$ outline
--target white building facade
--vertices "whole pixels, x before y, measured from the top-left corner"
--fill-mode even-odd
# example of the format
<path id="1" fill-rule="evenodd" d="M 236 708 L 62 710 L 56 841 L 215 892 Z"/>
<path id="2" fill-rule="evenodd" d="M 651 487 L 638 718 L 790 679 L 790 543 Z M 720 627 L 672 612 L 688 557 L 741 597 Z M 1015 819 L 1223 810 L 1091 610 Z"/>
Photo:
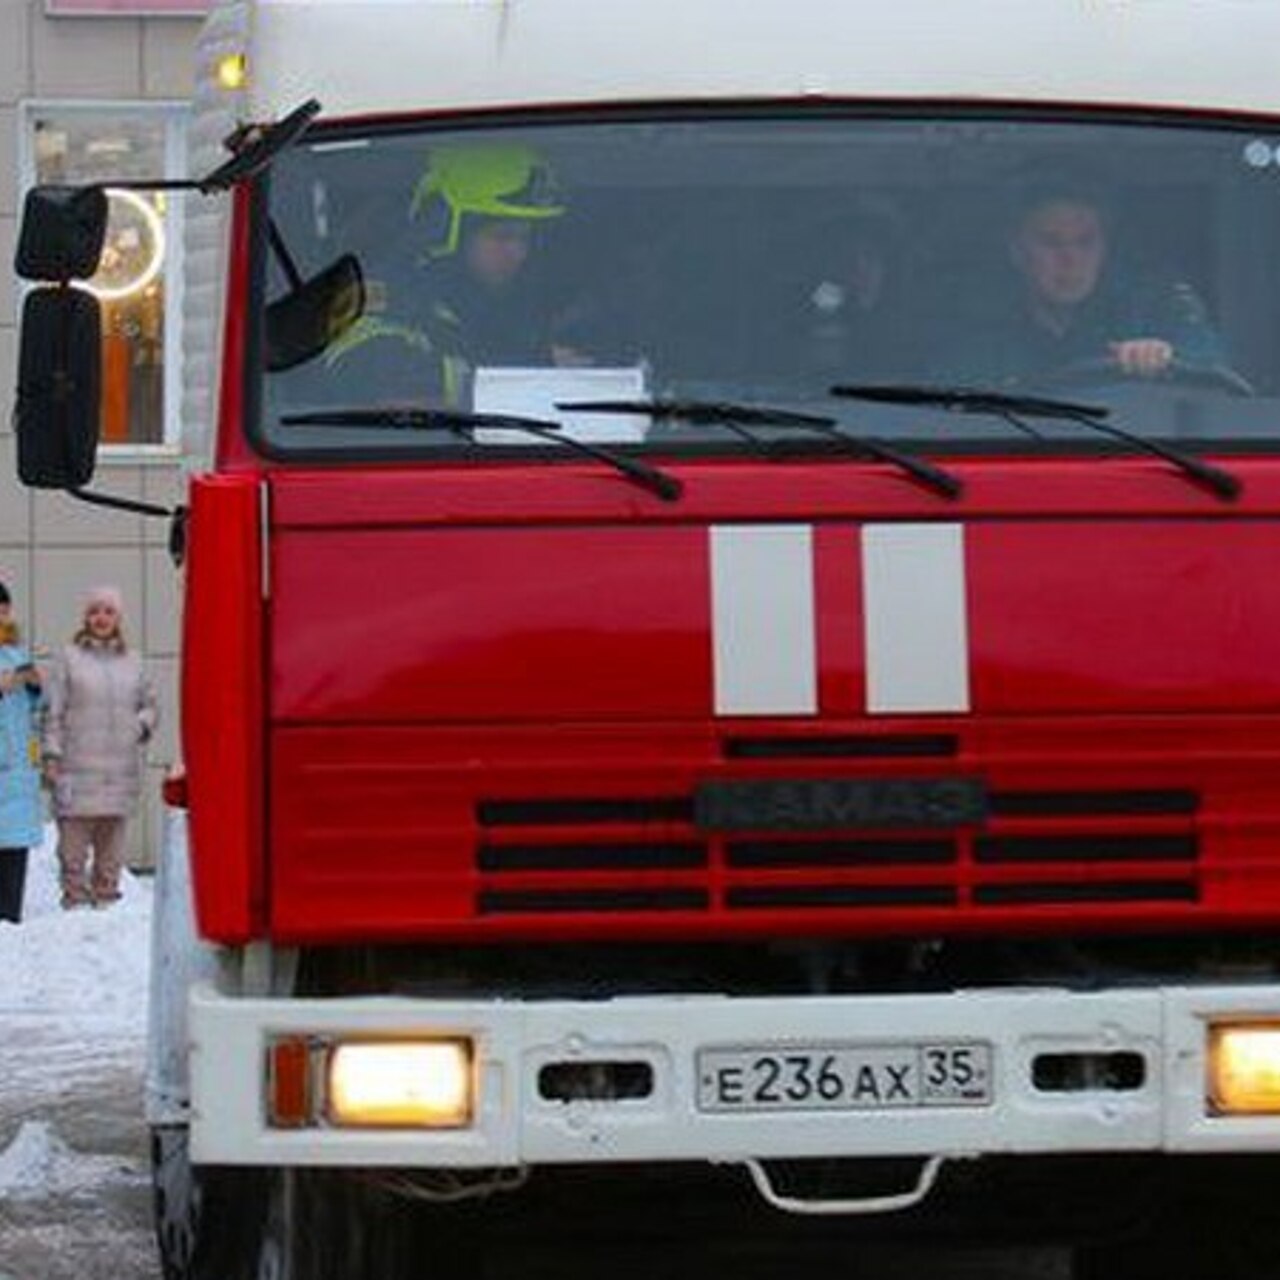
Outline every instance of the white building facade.
<path id="1" fill-rule="evenodd" d="M 80 503 L 64 495 L 30 492 L 17 483 L 11 415 L 16 383 L 21 292 L 11 268 L 23 193 L 34 182 L 170 175 L 185 171 L 184 135 L 202 0 L 0 0 L 0 263 L 0 532 L 0 578 L 9 588 L 25 631 L 37 650 L 54 651 L 75 630 L 82 593 L 95 583 L 116 583 L 124 593 L 130 641 L 143 651 L 163 702 L 163 728 L 149 748 L 149 775 L 143 812 L 133 826 L 131 858 L 138 865 L 149 861 L 158 816 L 160 783 L 178 756 L 177 654 L 179 631 L 179 583 L 166 551 L 167 522 Z M 95 283 L 104 307 L 103 438 L 95 489 L 171 506 L 180 492 L 178 443 L 181 244 L 176 208 L 157 199 L 113 199 L 108 263 Z"/>

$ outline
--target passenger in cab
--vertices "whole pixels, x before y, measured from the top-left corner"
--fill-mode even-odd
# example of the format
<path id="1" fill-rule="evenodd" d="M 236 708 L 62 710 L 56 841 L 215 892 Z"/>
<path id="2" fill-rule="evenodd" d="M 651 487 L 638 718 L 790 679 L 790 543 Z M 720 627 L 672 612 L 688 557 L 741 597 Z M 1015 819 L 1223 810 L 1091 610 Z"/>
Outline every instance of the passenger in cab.
<path id="1" fill-rule="evenodd" d="M 825 222 L 812 233 L 810 245 L 802 248 L 806 268 L 785 286 L 781 306 L 777 308 L 768 358 L 772 367 L 784 371 L 787 378 L 819 394 L 834 382 L 862 379 L 881 380 L 903 375 L 908 361 L 910 327 L 906 321 L 900 224 L 891 209 L 867 206 Z"/>
<path id="2" fill-rule="evenodd" d="M 385 311 L 366 315 L 326 353 L 330 368 L 357 376 L 373 398 L 386 401 L 427 400 L 451 407 L 467 405 L 472 374 L 478 366 L 572 365 L 589 362 L 559 334 L 554 308 L 533 264 L 538 227 L 563 215 L 565 206 L 547 164 L 530 148 L 506 145 L 441 147 L 434 153 L 412 196 L 409 216 L 421 225 L 423 249 L 416 271 L 390 282 Z"/>
<path id="3" fill-rule="evenodd" d="M 1224 348 L 1195 289 L 1186 280 L 1137 278 L 1112 259 L 1109 221 L 1101 201 L 1083 191 L 1067 189 L 1040 191 L 1022 204 L 1006 246 L 1014 277 L 1012 298 L 997 292 L 993 305 L 982 299 L 964 321 L 965 332 L 954 336 L 946 363 L 965 382 L 996 381 L 1020 383 L 1073 375 L 1154 379 L 1183 367 L 1209 369 L 1224 363 Z"/>

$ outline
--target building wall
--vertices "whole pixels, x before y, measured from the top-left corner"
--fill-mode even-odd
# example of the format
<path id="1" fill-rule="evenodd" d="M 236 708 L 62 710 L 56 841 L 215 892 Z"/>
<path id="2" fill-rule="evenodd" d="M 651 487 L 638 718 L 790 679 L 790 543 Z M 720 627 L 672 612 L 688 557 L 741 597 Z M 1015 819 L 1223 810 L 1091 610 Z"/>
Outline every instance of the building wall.
<path id="1" fill-rule="evenodd" d="M 161 520 L 84 505 L 62 494 L 31 493 L 17 483 L 15 449 L 10 419 L 16 376 L 18 294 L 11 270 L 21 189 L 19 164 L 22 105 L 26 101 L 185 100 L 191 96 L 193 55 L 198 22 L 180 18 L 48 18 L 42 0 L 0 0 L 0 521 L 0 579 L 8 584 L 28 637 L 38 649 L 55 650 L 75 628 L 81 594 L 94 583 L 115 582 L 124 591 L 130 638 L 145 654 L 163 704 L 163 728 L 149 747 L 146 801 L 139 821 L 133 824 L 131 859 L 137 866 L 150 864 L 158 826 L 159 784 L 177 756 L 178 581 L 166 551 L 167 525 Z M 178 500 L 180 483 L 176 449 L 116 447 L 102 451 L 94 488 L 169 506 Z"/>

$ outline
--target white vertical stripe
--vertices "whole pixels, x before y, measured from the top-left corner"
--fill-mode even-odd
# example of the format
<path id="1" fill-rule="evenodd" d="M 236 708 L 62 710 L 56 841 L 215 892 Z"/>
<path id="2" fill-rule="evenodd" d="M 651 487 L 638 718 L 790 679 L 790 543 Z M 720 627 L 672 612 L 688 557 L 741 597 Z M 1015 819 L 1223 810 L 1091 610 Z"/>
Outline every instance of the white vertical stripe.
<path id="1" fill-rule="evenodd" d="M 725 715 L 815 714 L 817 707 L 817 688 L 812 531 L 809 525 L 776 525 L 768 526 L 712 526 L 710 534 L 715 713 Z"/>
<path id="2" fill-rule="evenodd" d="M 970 709 L 969 668 L 963 526 L 955 524 L 866 525 L 862 531 L 863 598 L 867 673 L 867 703 L 869 712 L 956 712 Z"/>

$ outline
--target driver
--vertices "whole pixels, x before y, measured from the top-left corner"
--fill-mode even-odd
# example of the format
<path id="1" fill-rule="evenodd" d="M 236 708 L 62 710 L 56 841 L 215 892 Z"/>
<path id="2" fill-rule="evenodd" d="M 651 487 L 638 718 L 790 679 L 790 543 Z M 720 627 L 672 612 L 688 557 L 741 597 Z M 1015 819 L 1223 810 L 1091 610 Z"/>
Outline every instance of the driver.
<path id="1" fill-rule="evenodd" d="M 1178 366 L 1207 369 L 1224 363 L 1224 348 L 1196 291 L 1186 281 L 1135 280 L 1110 260 L 1108 220 L 1099 201 L 1078 190 L 1040 191 L 1023 205 L 1008 241 L 1008 256 L 1014 270 L 1015 292 L 998 313 L 971 327 L 954 354 L 954 362 L 965 377 L 1017 382 L 1083 365 L 1141 380 L 1160 377 Z"/>

